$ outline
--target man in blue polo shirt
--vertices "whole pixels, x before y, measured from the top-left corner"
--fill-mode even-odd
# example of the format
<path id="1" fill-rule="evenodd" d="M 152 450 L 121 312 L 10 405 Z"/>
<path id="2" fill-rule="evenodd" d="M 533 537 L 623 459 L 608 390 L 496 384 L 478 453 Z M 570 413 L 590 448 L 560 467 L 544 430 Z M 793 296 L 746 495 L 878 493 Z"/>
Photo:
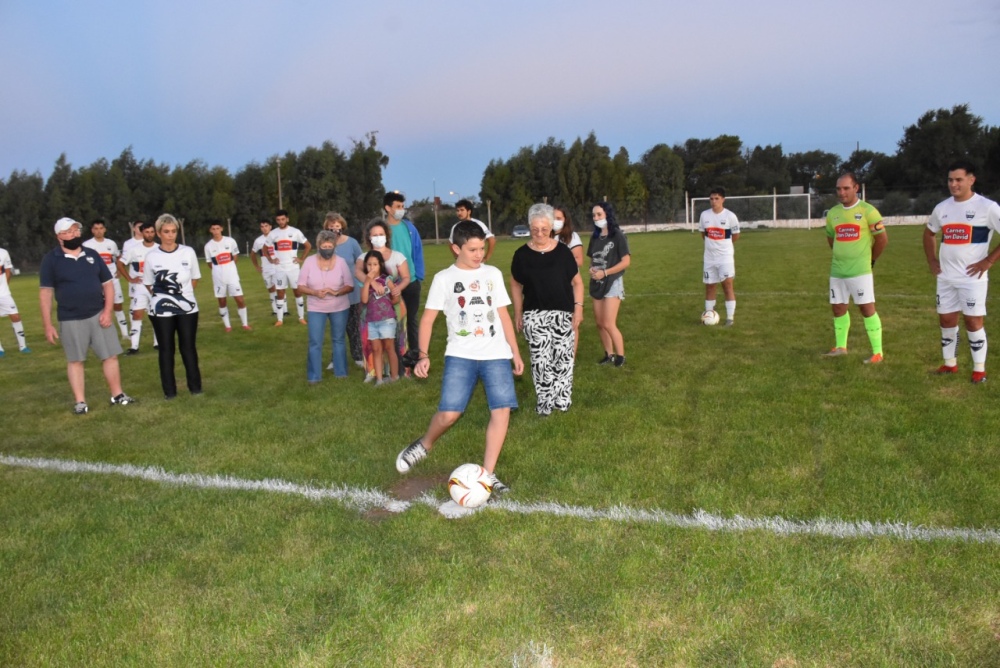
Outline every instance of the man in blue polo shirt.
<path id="1" fill-rule="evenodd" d="M 60 218 L 54 226 L 59 246 L 43 257 L 40 270 L 40 307 L 46 339 L 53 345 L 60 338 L 67 358 L 67 375 L 75 399 L 74 414 L 84 414 L 88 412 L 85 396 L 84 362 L 90 348 L 102 360 L 104 376 L 111 390 L 111 405 L 128 405 L 136 401 L 122 391 L 119 366 L 117 358 L 122 349 L 113 325 L 114 288 L 110 272 L 98 253 L 82 246 L 81 224 L 70 218 Z M 58 331 L 52 322 L 53 296 L 57 303 Z"/>

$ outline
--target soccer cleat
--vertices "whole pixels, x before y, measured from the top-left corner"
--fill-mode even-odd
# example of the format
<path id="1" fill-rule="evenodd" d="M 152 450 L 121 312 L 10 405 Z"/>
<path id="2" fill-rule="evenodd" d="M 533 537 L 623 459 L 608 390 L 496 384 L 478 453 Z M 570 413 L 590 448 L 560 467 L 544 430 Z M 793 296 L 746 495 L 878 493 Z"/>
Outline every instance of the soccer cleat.
<path id="1" fill-rule="evenodd" d="M 399 453 L 396 462 L 396 468 L 399 473 L 406 473 L 419 462 L 427 457 L 428 453 L 418 438 Z"/>
<path id="2" fill-rule="evenodd" d="M 723 326 L 726 327 L 732 327 L 734 324 L 734 319 L 729 318 L 731 319 L 726 319 L 726 320 Z"/>
<path id="3" fill-rule="evenodd" d="M 6 353 L 2 350 L 0 350 L 0 358 L 4 357 Z"/>
<path id="4" fill-rule="evenodd" d="M 299 323 L 303 325 L 307 325 L 308 324 L 306 319 L 302 318 L 300 318 L 299 321 Z"/>
<path id="5" fill-rule="evenodd" d="M 978 384 L 986 382 L 987 378 L 985 371 L 973 371 L 971 377 L 971 382 L 974 384 Z"/>
<path id="6" fill-rule="evenodd" d="M 624 355 L 620 356 L 615 356 L 613 364 L 616 368 L 624 367 L 626 360 Z"/>
<path id="7" fill-rule="evenodd" d="M 836 357 L 846 355 L 848 354 L 848 350 L 845 348 L 836 347 L 823 354 L 824 357 Z"/>
<path id="8" fill-rule="evenodd" d="M 21 354 L 22 353 L 30 353 L 32 352 L 30 348 L 26 346 L 20 349 Z"/>
<path id="9" fill-rule="evenodd" d="M 139 353 L 139 349 L 137 348 L 130 348 L 126 350 L 124 354 L 127 356 L 131 356 L 135 355 Z"/>
<path id="10" fill-rule="evenodd" d="M 242 328 L 245 331 L 252 331 L 252 327 L 249 325 L 243 325 Z"/>
<path id="11" fill-rule="evenodd" d="M 232 330 L 232 328 L 230 327 L 225 327 L 225 331 L 226 333 L 230 333 Z"/>
<path id="12" fill-rule="evenodd" d="M 282 327 L 283 325 L 283 321 L 280 320 L 274 323 L 274 327 Z"/>
<path id="13" fill-rule="evenodd" d="M 884 358 L 882 353 L 874 354 L 869 358 L 866 359 L 862 362 L 865 364 L 878 364 L 882 362 Z"/>
<path id="14" fill-rule="evenodd" d="M 137 403 L 137 400 L 124 393 L 120 393 L 118 396 L 112 397 L 110 401 L 111 405 L 121 405 L 123 406 L 131 404 Z"/>
<path id="15" fill-rule="evenodd" d="M 613 364 L 615 360 L 615 356 L 607 352 L 602 359 L 598 361 L 598 364 L 601 365 Z"/>
<path id="16" fill-rule="evenodd" d="M 509 486 L 500 481 L 494 473 L 488 473 L 487 477 L 490 481 L 491 485 L 492 495 L 501 496 L 509 492 L 510 490 Z"/>
<path id="17" fill-rule="evenodd" d="M 947 365 L 943 365 L 936 369 L 933 373 L 937 375 L 944 375 L 957 374 L 959 370 L 957 365 L 951 366 Z"/>
<path id="18" fill-rule="evenodd" d="M 88 405 L 84 402 L 77 402 L 74 407 L 74 414 L 80 415 L 87 414 L 89 409 L 88 410 Z"/>

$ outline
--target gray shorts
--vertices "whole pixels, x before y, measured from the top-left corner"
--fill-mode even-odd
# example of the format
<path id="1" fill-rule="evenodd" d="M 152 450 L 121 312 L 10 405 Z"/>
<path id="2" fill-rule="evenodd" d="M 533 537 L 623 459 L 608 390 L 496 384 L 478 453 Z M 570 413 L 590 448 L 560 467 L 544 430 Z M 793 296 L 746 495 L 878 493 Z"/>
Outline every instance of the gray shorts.
<path id="1" fill-rule="evenodd" d="M 100 326 L 99 313 L 87 319 L 60 322 L 60 337 L 68 362 L 81 362 L 86 359 L 88 350 L 92 348 L 99 359 L 105 360 L 123 353 L 114 319 L 109 327 L 105 328 Z"/>

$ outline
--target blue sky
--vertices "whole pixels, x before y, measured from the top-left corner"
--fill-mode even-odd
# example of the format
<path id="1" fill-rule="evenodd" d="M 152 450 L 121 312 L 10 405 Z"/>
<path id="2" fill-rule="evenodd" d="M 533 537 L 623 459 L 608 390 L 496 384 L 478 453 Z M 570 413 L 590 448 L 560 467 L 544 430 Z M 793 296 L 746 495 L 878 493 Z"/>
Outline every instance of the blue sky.
<path id="1" fill-rule="evenodd" d="M 990 125 L 1000 125 L 1000 87 L 994 64 L 1000 42 L 1000 3 L 974 0 L 953 6 L 925 0 L 827 3 L 708 1 L 703 2 L 554 0 L 483 2 L 472 0 L 265 1 L 85 2 L 0 0 L 0 179 L 19 169 L 48 175 L 62 151 L 74 167 L 116 156 L 130 144 L 138 158 L 176 165 L 196 159 L 231 169 L 329 140 L 345 148 L 371 130 L 390 159 L 383 183 L 415 200 L 436 193 L 447 201 L 477 193 L 485 164 L 552 137 L 567 143 L 592 131 L 614 151 L 625 145 L 634 160 L 654 145 L 736 133 L 747 146 L 782 143 L 786 153 L 815 149 L 847 154 L 857 146 L 892 153 L 905 128 L 927 110 L 966 103 Z"/>

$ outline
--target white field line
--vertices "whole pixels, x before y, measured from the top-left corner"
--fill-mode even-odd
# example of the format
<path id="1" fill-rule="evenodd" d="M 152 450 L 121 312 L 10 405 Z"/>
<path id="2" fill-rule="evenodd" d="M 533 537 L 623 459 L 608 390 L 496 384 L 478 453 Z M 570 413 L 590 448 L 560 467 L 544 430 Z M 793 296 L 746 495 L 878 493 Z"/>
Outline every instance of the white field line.
<path id="1" fill-rule="evenodd" d="M 828 299 L 828 293 L 824 293 L 822 286 L 820 290 L 806 291 L 748 291 L 742 290 L 738 292 L 737 298 L 751 298 L 755 297 L 770 298 L 776 297 L 783 298 L 795 298 L 824 300 Z M 629 292 L 625 293 L 627 298 L 668 297 L 704 297 L 704 291 L 668 291 L 670 292 L 641 293 Z M 930 293 L 923 294 L 888 294 L 879 292 L 877 295 L 878 301 L 891 300 L 921 300 L 933 305 L 934 295 Z"/>
<path id="2" fill-rule="evenodd" d="M 808 535 L 838 538 L 869 538 L 884 537 L 907 541 L 958 541 L 976 543 L 1000 544 L 1000 529 L 938 528 L 911 524 L 828 519 L 790 520 L 779 517 L 758 518 L 726 517 L 698 510 L 688 515 L 618 506 L 605 509 L 549 503 L 524 503 L 502 500 L 487 506 L 483 510 L 561 516 L 591 521 L 598 520 L 626 523 L 657 524 L 677 528 L 727 532 L 759 531 L 781 536 Z M 398 513 L 406 510 L 413 504 L 392 497 L 380 491 L 336 486 L 321 488 L 279 480 L 248 480 L 230 476 L 170 473 L 161 468 L 49 459 L 16 457 L 0 454 L 0 463 L 7 466 L 70 473 L 111 474 L 159 483 L 208 489 L 256 491 L 296 495 L 315 500 L 334 500 L 351 509 L 362 510 L 381 508 Z M 442 502 L 430 494 L 425 494 L 413 502 L 438 509 Z"/>

